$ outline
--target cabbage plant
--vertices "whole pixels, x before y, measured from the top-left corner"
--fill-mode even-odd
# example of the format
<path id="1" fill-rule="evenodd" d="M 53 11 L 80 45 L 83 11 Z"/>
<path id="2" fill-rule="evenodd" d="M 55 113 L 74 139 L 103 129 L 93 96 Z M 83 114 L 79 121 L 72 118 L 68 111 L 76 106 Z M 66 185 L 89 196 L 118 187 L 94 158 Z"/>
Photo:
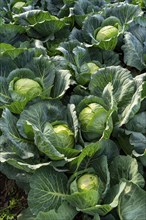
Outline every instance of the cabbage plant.
<path id="1" fill-rule="evenodd" d="M 120 64 L 119 55 L 113 51 L 108 51 L 108 53 L 105 51 L 98 48 L 91 47 L 84 47 L 86 46 L 73 39 L 68 42 L 61 43 L 58 49 L 60 51 L 61 51 L 70 69 L 71 69 L 72 77 L 75 81 L 78 84 L 87 87 L 91 79 L 92 75 L 98 71 L 101 68 L 107 66 L 116 65 Z"/>
<path id="2" fill-rule="evenodd" d="M 3 83 L 0 84 L 1 95 L 1 102 L 0 104 L 1 108 L 8 107 L 13 113 L 20 114 L 28 103 L 35 98 L 47 99 L 52 98 L 58 98 L 63 96 L 70 85 L 70 78 L 71 76 L 70 71 L 65 68 L 65 65 L 59 64 L 60 62 L 56 65 L 56 61 L 53 61 L 46 56 L 35 57 L 33 53 L 29 51 L 28 53 L 22 53 L 19 58 L 24 65 L 24 68 L 19 68 L 13 69 L 14 68 L 12 65 L 12 70 L 9 73 L 9 69 L 3 70 L 7 77 L 2 77 L 1 79 Z M 32 57 L 30 63 L 26 60 L 26 56 Z M 15 63 L 12 58 L 10 62 Z M 60 83 L 60 87 L 58 87 L 58 82 Z M 21 61 L 16 60 L 16 63 Z M 6 68 L 6 65 L 3 66 Z M 21 64 L 17 64 L 18 66 Z"/>
<path id="3" fill-rule="evenodd" d="M 107 18 L 105 18 L 101 15 L 90 15 L 84 22 L 83 26 L 82 31 L 83 36 L 89 45 L 93 45 L 96 46 L 101 49 L 110 51 L 114 50 L 118 42 L 119 37 L 122 31 L 122 25 L 120 21 L 120 19 L 115 16 L 110 16 Z"/>
<path id="4" fill-rule="evenodd" d="M 1 126 L 5 133 L 7 129 L 7 136 L 10 142 L 12 142 L 18 150 L 18 156 L 23 158 L 24 157 L 35 157 L 36 155 L 32 155 L 27 153 L 26 149 L 31 152 L 34 147 L 41 153 L 45 156 L 45 155 L 51 160 L 67 160 L 67 158 L 71 158 L 77 155 L 80 151 L 76 146 L 77 137 L 78 131 L 78 122 L 74 105 L 65 106 L 60 102 L 56 100 L 52 100 L 36 103 L 31 105 L 21 112 L 19 119 L 16 119 L 8 110 L 3 114 L 3 118 Z M 11 124 L 9 128 L 6 126 L 7 122 L 6 117 L 11 118 Z M 12 126 L 15 126 L 16 128 L 10 136 Z M 16 136 L 18 138 L 12 138 Z"/>

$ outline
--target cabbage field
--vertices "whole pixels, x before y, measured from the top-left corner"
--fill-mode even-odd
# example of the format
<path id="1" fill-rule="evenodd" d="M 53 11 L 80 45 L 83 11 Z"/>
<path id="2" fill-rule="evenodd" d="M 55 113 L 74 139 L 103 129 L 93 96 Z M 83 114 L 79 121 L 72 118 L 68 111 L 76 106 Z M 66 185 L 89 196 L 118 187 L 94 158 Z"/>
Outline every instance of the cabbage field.
<path id="1" fill-rule="evenodd" d="M 10 218 L 12 202 L 8 202 L 8 207 L 0 206 L 0 220 L 11 220 L 15 219 L 22 220 L 146 220 L 146 0 L 140 0 L 45 0 L 0 0 L 0 7 L 0 137 L 0 162 L 1 184 L 4 177 L 14 181 L 18 188 L 25 196 L 25 206 L 16 214 L 14 210 Z M 14 195 L 13 206 L 15 206 L 16 199 Z"/>

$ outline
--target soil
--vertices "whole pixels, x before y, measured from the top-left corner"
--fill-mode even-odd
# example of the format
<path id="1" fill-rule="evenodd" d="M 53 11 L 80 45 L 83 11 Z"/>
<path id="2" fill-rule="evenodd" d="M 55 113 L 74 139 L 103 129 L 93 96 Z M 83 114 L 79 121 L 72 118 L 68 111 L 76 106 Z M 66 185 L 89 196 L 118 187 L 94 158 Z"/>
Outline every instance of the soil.
<path id="1" fill-rule="evenodd" d="M 16 217 L 23 209 L 27 207 L 27 197 L 23 191 L 22 189 L 18 188 L 14 180 L 8 179 L 4 174 L 0 173 L 0 220 L 10 220 L 8 219 L 14 220 L 18 218 Z"/>

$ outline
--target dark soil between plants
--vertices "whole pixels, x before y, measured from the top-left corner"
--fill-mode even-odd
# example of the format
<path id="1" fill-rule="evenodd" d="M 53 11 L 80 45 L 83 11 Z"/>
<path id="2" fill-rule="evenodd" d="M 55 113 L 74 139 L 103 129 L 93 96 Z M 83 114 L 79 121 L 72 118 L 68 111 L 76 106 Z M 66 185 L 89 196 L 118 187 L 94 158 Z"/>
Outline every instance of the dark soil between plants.
<path id="1" fill-rule="evenodd" d="M 18 188 L 14 180 L 8 179 L 4 174 L 0 173 L 0 220 L 10 220 L 17 219 L 17 216 L 21 211 L 27 207 L 27 197 L 23 191 L 22 189 Z"/>

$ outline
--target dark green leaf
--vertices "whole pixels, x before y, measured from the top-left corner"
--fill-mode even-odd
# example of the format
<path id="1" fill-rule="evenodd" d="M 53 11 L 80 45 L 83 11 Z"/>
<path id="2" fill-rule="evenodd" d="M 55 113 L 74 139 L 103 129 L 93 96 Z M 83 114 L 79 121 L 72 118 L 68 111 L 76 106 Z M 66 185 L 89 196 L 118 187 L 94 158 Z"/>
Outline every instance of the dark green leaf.
<path id="1" fill-rule="evenodd" d="M 44 211 L 46 212 L 52 209 L 57 209 L 62 203 L 62 202 L 67 195 L 67 191 L 66 187 L 67 183 L 67 178 L 65 174 L 64 173 L 60 173 L 56 171 L 52 168 L 50 167 L 45 167 L 47 168 L 42 168 L 36 171 L 34 175 L 32 176 L 30 184 L 31 189 L 28 196 L 28 200 L 30 208 L 33 214 L 37 215 L 40 211 Z"/>
<path id="2" fill-rule="evenodd" d="M 134 220 L 132 219 L 139 220 L 137 219 L 145 220 L 146 212 L 146 208 L 145 210 L 146 204 L 146 192 L 140 188 L 136 185 L 132 183 L 129 183 L 126 187 L 120 198 L 120 199 L 118 207 L 118 212 L 121 220 Z"/>
<path id="3" fill-rule="evenodd" d="M 124 52 L 124 62 L 128 65 L 134 67 L 140 71 L 146 68 L 146 65 L 144 59 L 144 50 L 143 43 L 138 40 L 135 36 L 128 32 L 127 32 L 124 39 L 125 41 L 125 45 L 122 46 L 122 48 Z"/>
<path id="4" fill-rule="evenodd" d="M 129 4 L 124 2 L 120 2 L 122 3 L 116 3 L 112 5 L 109 6 L 111 7 L 106 7 L 105 9 L 106 17 L 113 16 L 114 16 L 120 19 L 120 20 L 122 24 L 123 25 L 127 24 L 133 21 L 134 19 L 135 18 L 141 15 L 141 17 L 143 13 L 142 11 L 138 5 Z"/>
<path id="5" fill-rule="evenodd" d="M 133 158 L 129 156 L 125 156 L 119 155 L 121 156 L 116 157 L 113 161 L 110 166 L 110 170 L 111 180 L 112 185 L 118 184 L 122 179 L 126 181 L 128 181 L 138 185 L 139 186 L 143 187 L 145 183 L 143 176 L 139 173 L 138 166 L 136 159 Z"/>
<path id="6" fill-rule="evenodd" d="M 41 212 L 37 215 L 36 220 L 43 220 L 41 219 L 46 220 L 50 219 L 53 220 L 73 220 L 75 216 L 77 213 L 76 209 L 71 206 L 68 204 L 64 202 L 65 203 L 62 203 L 60 207 L 59 207 L 57 211 L 53 209 L 53 210 L 48 211 L 50 212 Z"/>
<path id="7" fill-rule="evenodd" d="M 1 121 L 0 125 L 1 129 L 6 137 L 12 142 L 12 144 L 14 152 L 22 158 L 27 158 L 34 157 L 35 153 L 35 148 L 34 144 L 27 140 L 21 137 L 18 131 L 16 126 L 17 120 L 17 118 L 7 109 L 6 108 L 3 112 Z"/>
<path id="8" fill-rule="evenodd" d="M 103 91 L 109 82 L 111 82 L 111 84 L 113 87 L 113 97 L 116 102 L 117 102 L 118 110 L 120 112 L 122 112 L 129 103 L 131 101 L 131 97 L 132 97 L 135 91 L 135 84 L 134 80 L 132 76 L 128 70 L 123 68 L 119 66 L 112 66 L 110 67 L 102 68 L 97 71 L 92 77 L 90 82 L 89 87 L 91 94 L 101 97 L 103 92 Z"/>

